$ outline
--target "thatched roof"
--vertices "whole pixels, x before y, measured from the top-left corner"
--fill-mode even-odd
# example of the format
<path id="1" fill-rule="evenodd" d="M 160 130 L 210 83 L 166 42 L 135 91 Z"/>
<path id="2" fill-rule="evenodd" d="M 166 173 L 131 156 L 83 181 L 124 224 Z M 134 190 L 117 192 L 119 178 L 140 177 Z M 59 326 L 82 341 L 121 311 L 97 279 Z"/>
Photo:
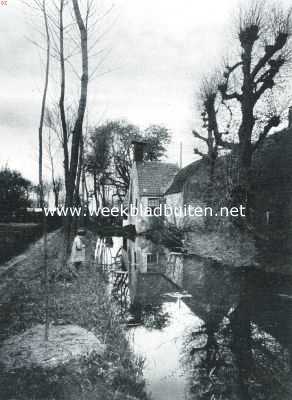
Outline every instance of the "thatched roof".
<path id="1" fill-rule="evenodd" d="M 172 194 L 182 192 L 184 184 L 188 178 L 194 175 L 198 170 L 206 165 L 206 161 L 201 159 L 202 160 L 197 160 L 180 170 L 176 175 L 171 185 L 168 189 L 165 194 Z"/>
<path id="2" fill-rule="evenodd" d="M 254 186 L 260 185 L 265 186 L 280 184 L 284 185 L 289 182 L 292 182 L 292 132 L 288 129 L 284 129 L 269 136 L 265 141 L 262 147 L 254 153 L 252 168 L 252 182 Z M 202 175 L 202 169 L 206 170 L 207 164 L 206 160 L 202 159 L 195 161 L 179 171 L 175 177 L 171 185 L 166 192 L 166 194 L 172 194 L 182 192 L 184 185 L 188 179 L 193 177 L 197 174 L 203 176 L 205 180 L 208 180 L 208 174 Z M 229 156 L 223 156 L 217 159 L 217 170 L 216 174 L 219 178 L 223 173 L 222 169 L 225 161 L 227 162 Z M 237 156 L 233 153 L 232 158 Z"/>

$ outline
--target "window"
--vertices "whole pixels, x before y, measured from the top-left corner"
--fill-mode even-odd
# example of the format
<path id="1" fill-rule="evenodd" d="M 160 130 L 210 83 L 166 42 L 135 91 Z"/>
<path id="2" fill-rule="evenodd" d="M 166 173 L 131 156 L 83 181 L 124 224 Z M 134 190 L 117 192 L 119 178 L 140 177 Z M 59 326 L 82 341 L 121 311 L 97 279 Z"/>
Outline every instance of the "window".
<path id="1" fill-rule="evenodd" d="M 152 211 L 152 213 L 154 209 L 160 206 L 160 199 L 158 198 L 148 198 L 148 207 L 150 207 Z"/>
<path id="2" fill-rule="evenodd" d="M 158 255 L 156 254 L 151 253 L 147 253 L 147 265 L 149 264 L 158 263 Z"/>

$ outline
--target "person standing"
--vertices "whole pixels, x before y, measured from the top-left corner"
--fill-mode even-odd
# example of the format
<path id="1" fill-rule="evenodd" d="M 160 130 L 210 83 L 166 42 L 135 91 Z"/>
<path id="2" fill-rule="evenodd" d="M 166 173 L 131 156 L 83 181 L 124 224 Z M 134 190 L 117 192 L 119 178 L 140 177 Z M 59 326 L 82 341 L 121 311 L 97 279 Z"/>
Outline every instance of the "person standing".
<path id="1" fill-rule="evenodd" d="M 80 267 L 85 261 L 85 245 L 83 242 L 83 238 L 86 232 L 82 229 L 78 229 L 77 233 L 73 241 L 71 253 L 71 261 L 74 266 L 78 271 Z"/>

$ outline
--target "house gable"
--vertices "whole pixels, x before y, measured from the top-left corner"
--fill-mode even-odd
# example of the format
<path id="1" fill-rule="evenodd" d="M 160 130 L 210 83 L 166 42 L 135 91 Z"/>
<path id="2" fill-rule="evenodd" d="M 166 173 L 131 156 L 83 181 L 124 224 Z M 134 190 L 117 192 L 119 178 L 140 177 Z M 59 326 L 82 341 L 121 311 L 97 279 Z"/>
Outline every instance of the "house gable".
<path id="1" fill-rule="evenodd" d="M 143 163 L 137 163 L 136 168 L 138 179 L 139 192 L 141 197 L 162 197 L 172 182 L 179 169 L 175 164 L 159 162 L 145 162 Z"/>

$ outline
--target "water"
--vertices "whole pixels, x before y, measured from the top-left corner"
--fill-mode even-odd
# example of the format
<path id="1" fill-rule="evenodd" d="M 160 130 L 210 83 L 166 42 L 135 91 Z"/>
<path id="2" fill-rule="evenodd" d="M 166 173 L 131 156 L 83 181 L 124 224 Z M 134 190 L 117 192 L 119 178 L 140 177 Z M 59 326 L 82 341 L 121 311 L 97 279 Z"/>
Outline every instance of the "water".
<path id="1" fill-rule="evenodd" d="M 144 376 L 147 382 L 148 390 L 152 395 L 153 399 L 164 400 L 182 400 L 186 398 L 187 374 L 180 359 L 183 351 L 184 342 L 184 338 L 187 331 L 201 325 L 202 321 L 191 312 L 188 306 L 181 302 L 164 302 L 162 308 L 162 312 L 168 314 L 168 324 L 162 329 L 151 329 L 141 326 L 131 329 L 132 338 L 132 342 L 135 353 L 140 355 L 146 360 L 144 370 Z"/>
<path id="2" fill-rule="evenodd" d="M 131 268 L 129 285 L 132 307 L 131 306 L 132 321 L 137 324 L 129 328 L 129 336 L 135 353 L 145 358 L 144 374 L 148 389 L 154 400 L 206 399 L 211 400 L 287 400 L 292 398 L 290 365 L 292 358 L 292 282 L 288 278 L 256 271 L 239 271 L 196 257 L 181 257 L 180 262 L 173 264 L 174 271 L 170 266 L 160 272 L 142 274 Z M 189 296 L 181 299 L 176 299 L 176 293 L 185 291 Z"/>

